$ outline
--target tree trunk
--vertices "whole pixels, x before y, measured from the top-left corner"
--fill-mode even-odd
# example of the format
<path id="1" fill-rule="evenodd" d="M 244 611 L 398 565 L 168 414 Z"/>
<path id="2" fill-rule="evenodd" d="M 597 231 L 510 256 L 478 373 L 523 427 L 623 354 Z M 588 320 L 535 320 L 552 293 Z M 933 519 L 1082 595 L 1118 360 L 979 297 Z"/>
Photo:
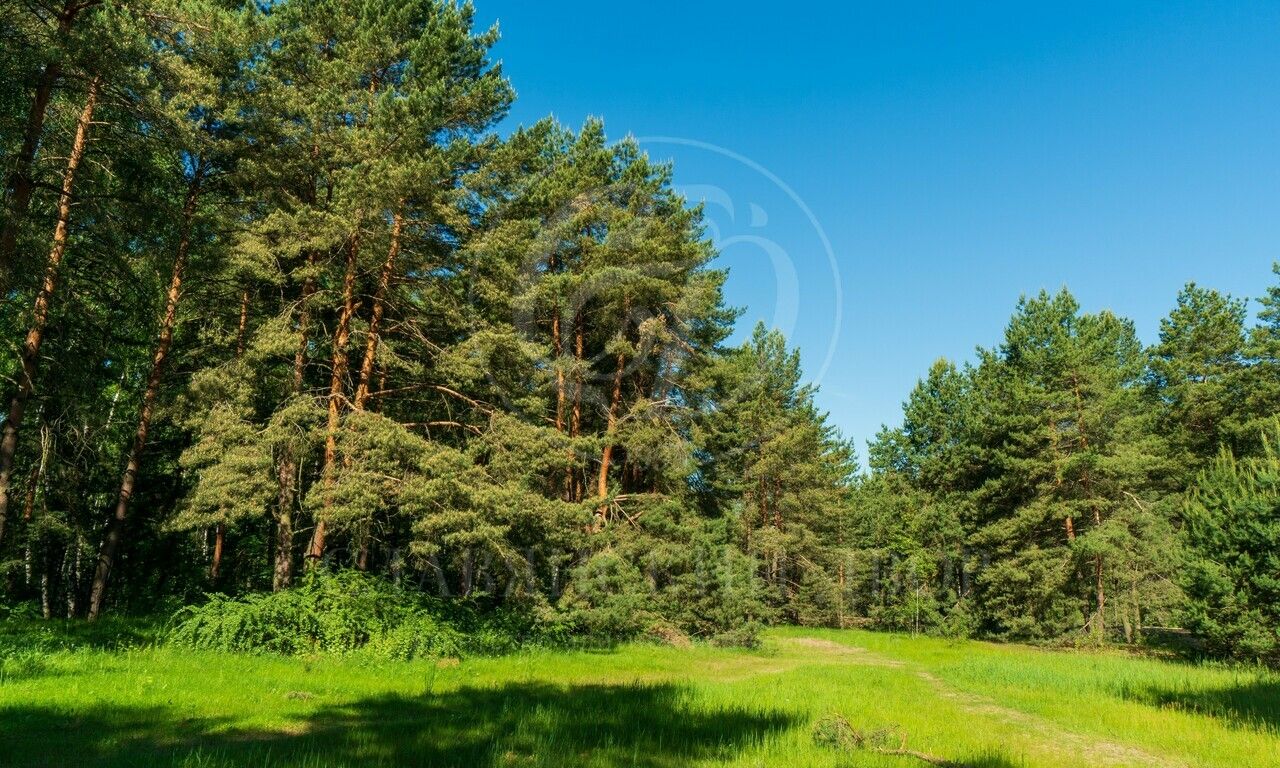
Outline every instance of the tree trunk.
<path id="1" fill-rule="evenodd" d="M 219 576 L 225 541 L 225 536 L 226 530 L 225 523 L 220 522 L 216 525 L 215 532 L 215 537 L 213 550 L 209 572 L 210 581 L 216 581 Z"/>
<path id="2" fill-rule="evenodd" d="M 342 405 L 349 362 L 348 353 L 351 320 L 355 309 L 354 295 L 356 278 L 356 264 L 359 244 L 358 233 L 353 235 L 347 249 L 346 269 L 343 284 L 343 303 L 334 337 L 334 353 L 328 402 L 328 419 L 321 477 L 327 488 L 322 510 L 315 523 L 307 557 L 313 568 L 324 555 L 327 509 L 332 502 L 329 493 L 336 479 L 337 437 L 341 421 Z"/>
<path id="3" fill-rule="evenodd" d="M 1106 626 L 1104 613 L 1106 602 L 1104 586 L 1103 557 L 1099 554 L 1094 557 L 1094 573 L 1096 597 L 1096 621 L 1094 628 L 1100 642 L 1105 641 Z"/>
<path id="4" fill-rule="evenodd" d="M 61 264 L 66 250 L 75 177 L 88 145 L 88 133 L 97 101 L 100 82 L 96 76 L 91 82 L 83 109 L 78 119 L 72 148 L 64 172 L 59 200 L 57 222 L 41 288 L 36 298 L 31 325 L 21 351 L 21 370 L 17 390 L 12 399 L 7 417 L 0 432 L 0 541 L 2 541 L 7 517 L 11 478 L 19 431 L 27 404 L 32 394 L 51 301 L 56 288 Z"/>
<path id="5" fill-rule="evenodd" d="M 552 342 L 556 371 L 556 410 L 555 423 L 557 431 L 562 434 L 565 430 L 565 410 L 566 402 L 565 375 L 562 364 L 563 345 L 561 335 L 561 320 L 558 302 L 552 315 Z"/>
<path id="6" fill-rule="evenodd" d="M 597 527 L 602 527 L 608 516 L 608 476 L 615 446 L 613 440 L 616 430 L 618 415 L 621 403 L 623 378 L 625 370 L 625 356 L 619 352 L 616 358 L 616 368 L 613 380 L 610 405 L 608 412 L 605 440 L 597 484 L 597 495 L 601 500 L 601 505 L 597 511 Z"/>
<path id="7" fill-rule="evenodd" d="M 164 367 L 171 349 L 182 287 L 183 276 L 189 254 L 192 226 L 199 197 L 204 168 L 201 161 L 197 161 L 187 192 L 182 214 L 182 226 L 168 290 L 165 310 L 148 380 L 142 398 L 138 425 L 121 482 L 114 514 L 109 522 L 107 532 L 100 549 L 97 566 L 92 586 L 87 618 L 91 621 L 99 616 L 104 605 L 108 581 L 123 534 L 123 529 L 134 490 L 163 375 Z"/>
<path id="8" fill-rule="evenodd" d="M 238 322 L 236 340 L 235 359 L 238 360 L 243 356 L 246 346 L 246 334 L 249 308 L 250 304 L 250 291 L 246 286 L 242 291 L 240 311 Z"/>
<path id="9" fill-rule="evenodd" d="M 585 343 L 581 312 L 575 314 L 574 325 L 574 353 L 576 362 L 572 409 L 569 431 L 570 436 L 576 438 L 580 434 L 582 410 L 581 403 L 583 382 L 581 365 L 584 359 Z M 582 501 L 584 480 L 574 468 L 571 460 L 571 465 L 569 469 L 570 477 L 570 500 L 577 502 Z"/>
<path id="10" fill-rule="evenodd" d="M 369 399 L 377 352 L 380 341 L 380 327 L 385 308 L 386 297 L 400 249 L 403 221 L 401 213 L 397 211 L 393 216 L 390 244 L 386 260 L 383 264 L 373 302 L 364 355 L 353 405 L 355 410 L 363 412 Z"/>
<path id="11" fill-rule="evenodd" d="M 273 591 L 277 592 L 290 586 L 293 572 L 292 549 L 293 530 L 292 525 L 292 509 L 296 487 L 295 478 L 297 467 L 290 451 L 286 451 L 286 456 L 282 458 L 279 469 L 279 487 L 278 506 L 276 514 L 276 532 L 275 559 L 273 573 Z"/>
<path id="12" fill-rule="evenodd" d="M 398 209 L 393 216 L 388 254 L 381 270 L 373 301 L 364 354 L 353 404 L 354 411 L 365 411 L 372 391 L 371 386 L 376 366 L 376 358 L 380 340 L 380 329 L 388 293 L 400 249 L 404 222 L 402 213 Z M 372 521 L 367 519 L 361 529 L 356 565 L 360 571 L 368 571 L 370 559 L 370 541 Z"/>
<path id="13" fill-rule="evenodd" d="M 291 585 L 293 571 L 293 512 L 298 486 L 298 462 L 291 447 L 286 446 L 282 452 L 278 469 L 278 494 L 276 516 L 276 535 L 275 558 L 273 573 L 273 591 L 279 591 Z M 301 393 L 304 382 L 307 354 L 310 313 L 309 302 L 316 289 L 315 278 L 309 274 L 304 281 L 301 294 L 299 316 L 299 342 L 295 354 L 292 389 L 295 396 Z M 316 261 L 315 252 L 309 252 L 307 258 L 308 268 L 313 267 Z"/>
<path id="14" fill-rule="evenodd" d="M 34 189 L 33 167 L 43 133 L 46 116 L 54 87 L 62 75 L 60 63 L 52 61 L 44 67 L 37 81 L 24 131 L 22 144 L 14 159 L 14 164 L 6 183 L 8 215 L 0 232 L 0 296 L 8 290 L 8 279 L 13 269 L 18 231 L 26 217 Z M 57 38 L 60 42 L 67 37 L 77 15 L 84 8 L 97 2 L 82 3 L 77 0 L 67 0 L 58 18 Z"/>
<path id="15" fill-rule="evenodd" d="M 575 318 L 575 336 L 574 347 L 575 359 L 578 364 L 578 369 L 575 380 L 570 431 L 571 437 L 577 437 L 580 433 L 582 410 L 581 406 L 582 382 L 581 364 L 584 359 L 584 332 L 580 313 Z"/>

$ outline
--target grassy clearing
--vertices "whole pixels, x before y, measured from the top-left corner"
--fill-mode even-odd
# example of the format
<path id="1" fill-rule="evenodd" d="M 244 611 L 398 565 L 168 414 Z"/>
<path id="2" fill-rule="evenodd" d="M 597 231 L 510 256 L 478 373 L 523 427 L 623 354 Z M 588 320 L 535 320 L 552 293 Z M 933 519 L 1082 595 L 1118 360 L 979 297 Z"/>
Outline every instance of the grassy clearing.
<path id="1" fill-rule="evenodd" d="M 1280 766 L 1280 678 L 1259 671 L 1195 666 L 1109 654 L 1050 652 L 1022 647 L 917 639 L 860 632 L 787 629 L 772 632 L 761 651 L 627 646 L 612 651 L 532 652 L 491 659 L 402 662 L 239 655 L 158 647 L 128 650 L 87 647 L 10 655 L 0 672 L 0 765 L 35 766 L 467 766 L 808 766 L 834 768 L 925 765 L 917 759 L 821 746 L 812 737 L 815 722 L 837 713 L 856 728 L 906 734 L 909 748 L 973 768 L 1135 766 Z"/>

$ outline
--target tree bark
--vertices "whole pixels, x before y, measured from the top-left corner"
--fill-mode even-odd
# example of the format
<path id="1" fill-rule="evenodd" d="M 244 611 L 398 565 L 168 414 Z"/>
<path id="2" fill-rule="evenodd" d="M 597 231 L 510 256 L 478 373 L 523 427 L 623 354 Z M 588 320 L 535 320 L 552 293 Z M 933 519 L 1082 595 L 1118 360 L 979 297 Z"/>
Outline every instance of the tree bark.
<path id="1" fill-rule="evenodd" d="M 123 538 L 123 530 L 141 465 L 141 461 L 162 381 L 164 369 L 172 344 L 185 269 L 189 255 L 192 225 L 197 207 L 204 170 L 203 163 L 198 160 L 186 193 L 182 215 L 182 226 L 167 295 L 166 306 L 147 384 L 143 394 L 138 425 L 121 482 L 116 507 L 100 550 L 91 593 L 87 617 L 91 622 L 100 615 L 104 603 L 109 578 L 119 546 Z"/>
<path id="2" fill-rule="evenodd" d="M 72 148 L 64 171 L 58 207 L 58 217 L 41 287 L 34 305 L 32 321 L 21 351 L 21 371 L 17 390 L 11 401 L 9 411 L 0 434 L 0 541 L 2 541 L 8 511 L 10 484 L 19 431 L 26 407 L 34 390 L 34 383 L 51 302 L 56 289 L 61 265 L 67 245 L 73 192 L 76 174 L 88 145 L 88 134 L 97 100 L 101 81 L 95 77 L 91 82 L 84 106 L 78 119 Z"/>
<path id="3" fill-rule="evenodd" d="M 250 292 L 247 286 L 242 291 L 240 311 L 238 322 L 236 340 L 235 359 L 238 360 L 243 356 L 246 348 L 246 334 L 249 308 L 250 304 Z"/>
<path id="4" fill-rule="evenodd" d="M 390 243 L 386 260 L 383 264 L 373 302 L 364 355 L 353 405 L 355 410 L 363 412 L 369 399 L 377 352 L 380 341 L 380 328 L 385 309 L 386 296 L 394 273 L 395 263 L 400 250 L 403 227 L 403 216 L 398 210 L 393 216 Z"/>
<path id="5" fill-rule="evenodd" d="M 213 550 L 209 572 L 210 581 L 216 581 L 219 576 L 225 541 L 226 526 L 224 522 L 219 522 L 215 528 L 215 537 Z"/>
<path id="6" fill-rule="evenodd" d="M 597 511 L 597 526 L 602 526 L 608 519 L 608 477 L 615 446 L 613 440 L 616 430 L 618 415 L 621 403 L 623 378 L 625 370 L 625 356 L 620 352 L 616 357 L 616 368 L 613 380 L 610 405 L 608 412 L 605 438 L 597 484 L 597 495 L 601 500 L 601 505 Z"/>
<path id="7" fill-rule="evenodd" d="M 335 482 L 337 450 L 337 437 L 341 421 L 342 406 L 349 363 L 348 350 L 351 320 L 355 309 L 354 295 L 356 278 L 356 265 L 359 243 L 358 234 L 353 234 L 347 248 L 346 268 L 343 283 L 343 302 L 334 336 L 334 353 L 328 402 L 328 419 L 321 477 L 326 487 L 326 492 L 321 513 L 315 522 L 307 557 L 313 568 L 323 556 L 325 547 L 327 510 L 331 503 L 330 492 Z"/>
<path id="8" fill-rule="evenodd" d="M 388 254 L 381 270 L 373 301 L 364 354 L 353 404 L 354 411 L 364 411 L 370 398 L 372 381 L 376 367 L 376 356 L 380 341 L 380 328 L 385 309 L 386 298 L 389 290 L 400 248 L 403 229 L 403 215 L 398 209 L 393 216 Z M 360 531 L 356 565 L 359 571 L 368 571 L 370 559 L 370 549 L 371 521 L 366 520 Z M 379 385 L 379 391 L 385 389 L 385 385 Z"/>
<path id="9" fill-rule="evenodd" d="M 279 591 L 291 585 L 293 572 L 293 507 L 296 501 L 298 481 L 298 460 L 291 447 L 286 446 L 282 452 L 278 469 L 278 494 L 276 516 L 276 535 L 275 558 L 273 573 L 273 591 Z M 299 316 L 299 342 L 295 354 L 292 387 L 292 391 L 295 396 L 302 392 L 307 360 L 308 335 L 310 319 L 310 300 L 315 291 L 316 285 L 314 277 L 309 274 L 304 280 L 301 294 Z M 313 267 L 316 261 L 316 253 L 310 252 L 307 256 L 307 268 Z"/>
<path id="10" fill-rule="evenodd" d="M 54 87 L 62 74 L 61 65 L 56 61 L 51 61 L 43 68 L 37 81 L 23 135 L 23 140 L 6 183 L 8 215 L 0 232 L 0 296 L 7 290 L 16 252 L 17 233 L 28 212 L 34 189 L 33 167 L 43 133 L 46 116 Z M 67 37 L 79 12 L 97 1 L 83 3 L 78 0 L 67 0 L 58 16 L 57 38 L 60 42 Z"/>
<path id="11" fill-rule="evenodd" d="M 572 409 L 569 431 L 570 437 L 576 438 L 580 434 L 582 410 L 581 401 L 583 383 L 581 365 L 584 359 L 585 341 L 581 312 L 575 314 L 574 323 L 574 353 L 576 362 Z M 584 480 L 573 466 L 571 460 L 569 470 L 569 496 L 571 501 L 578 502 L 582 501 Z"/>
<path id="12" fill-rule="evenodd" d="M 143 394 L 138 424 L 121 482 L 114 514 L 109 522 L 106 535 L 101 546 L 91 592 L 87 618 L 92 622 L 100 615 L 105 599 L 109 578 L 119 546 L 123 538 L 123 530 L 141 465 L 141 461 L 160 389 L 165 365 L 172 345 L 185 268 L 188 260 L 192 226 L 198 202 L 204 170 L 203 163 L 198 160 L 186 193 L 182 215 L 182 226 L 168 290 L 165 310 L 148 380 Z"/>
<path id="13" fill-rule="evenodd" d="M 565 430 L 565 410 L 566 404 L 565 375 L 562 365 L 563 346 L 561 335 L 561 326 L 560 309 L 558 303 L 553 311 L 551 331 L 552 331 L 552 342 L 556 371 L 556 384 L 557 390 L 555 423 L 557 431 L 562 434 Z"/>
<path id="14" fill-rule="evenodd" d="M 570 436 L 577 437 L 580 433 L 582 411 L 581 407 L 582 381 L 581 363 L 584 359 L 584 333 L 581 315 L 575 316 L 575 336 L 574 345 L 575 359 L 579 366 L 575 381 L 570 430 Z"/>

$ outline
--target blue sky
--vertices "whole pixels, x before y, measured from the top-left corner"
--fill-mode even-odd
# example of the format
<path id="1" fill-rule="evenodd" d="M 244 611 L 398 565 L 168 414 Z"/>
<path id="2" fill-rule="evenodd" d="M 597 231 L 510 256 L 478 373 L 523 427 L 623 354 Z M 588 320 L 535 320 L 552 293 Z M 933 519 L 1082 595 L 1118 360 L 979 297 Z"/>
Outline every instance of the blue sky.
<path id="1" fill-rule="evenodd" d="M 591 114 L 603 117 L 613 138 L 634 133 L 655 157 L 675 161 L 677 183 L 691 198 L 707 201 L 709 223 L 731 271 L 727 299 L 745 310 L 740 335 L 759 319 L 785 330 L 802 351 L 809 376 L 820 377 L 820 403 L 860 450 L 882 423 L 898 424 L 901 401 L 935 358 L 970 359 L 975 346 L 995 344 L 1019 295 L 1067 285 L 1089 312 L 1106 308 L 1133 319 L 1143 339 L 1152 342 L 1181 285 L 1190 279 L 1243 297 L 1262 294 L 1280 247 L 1280 3 L 982 3 L 783 3 L 702 1 L 625 3 L 476 0 L 479 23 L 500 22 L 504 38 L 495 51 L 520 95 L 507 127 L 552 114 L 574 127 Z"/>

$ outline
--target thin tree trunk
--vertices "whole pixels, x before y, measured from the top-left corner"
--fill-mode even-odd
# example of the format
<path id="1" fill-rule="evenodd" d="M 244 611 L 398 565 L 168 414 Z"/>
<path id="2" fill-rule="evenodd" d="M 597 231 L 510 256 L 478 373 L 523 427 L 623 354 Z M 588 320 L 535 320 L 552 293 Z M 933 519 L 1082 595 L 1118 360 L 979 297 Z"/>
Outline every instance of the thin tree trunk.
<path id="1" fill-rule="evenodd" d="M 278 470 L 279 489 L 277 502 L 275 559 L 273 573 L 273 591 L 279 591 L 291 585 L 293 571 L 293 507 L 295 503 L 298 484 L 298 461 L 291 447 L 286 446 L 282 453 Z M 299 316 L 299 342 L 295 354 L 292 389 L 295 396 L 302 392 L 307 358 L 308 336 L 310 318 L 310 300 L 315 291 L 316 286 L 314 277 L 309 274 L 304 281 L 301 294 Z M 307 258 L 308 269 L 316 263 L 316 253 L 310 252 Z"/>
<path id="2" fill-rule="evenodd" d="M 616 365 L 607 420 L 605 440 L 597 483 L 597 495 L 601 500 L 601 505 L 597 511 L 597 526 L 602 526 L 608 518 L 608 477 L 615 446 L 613 440 L 615 435 L 622 394 L 622 385 L 625 368 L 625 356 L 619 352 L 616 358 Z"/>
<path id="3" fill-rule="evenodd" d="M 327 488 L 322 509 L 315 523 L 307 557 L 312 566 L 316 565 L 323 556 L 325 546 L 327 509 L 331 503 L 330 491 L 336 479 L 337 437 L 340 426 L 346 379 L 349 363 L 348 350 L 351 320 L 354 313 L 354 296 L 356 277 L 356 263 L 359 243 L 357 234 L 353 235 L 347 249 L 346 269 L 343 284 L 343 303 L 334 337 L 334 352 L 328 406 L 328 417 L 321 477 Z"/>
<path id="4" fill-rule="evenodd" d="M 37 81 L 24 131 L 22 144 L 14 159 L 14 164 L 6 183 L 8 215 L 0 232 L 0 296 L 8 289 L 8 276 L 12 273 L 16 250 L 17 234 L 27 215 L 34 190 L 33 167 L 43 133 L 45 121 L 54 88 L 62 73 L 60 63 L 51 60 L 43 69 Z M 58 18 L 57 37 L 59 43 L 67 37 L 79 11 L 97 2 L 82 3 L 77 0 L 67 0 Z M 55 49 L 53 56 L 59 55 Z"/>
<path id="5" fill-rule="evenodd" d="M 388 254 L 381 270 L 373 302 L 363 358 L 353 405 L 355 411 L 364 411 L 370 398 L 372 381 L 376 366 L 376 358 L 380 340 L 380 328 L 385 309 L 386 300 L 400 249 L 404 222 L 402 214 L 398 208 L 393 217 Z M 368 571 L 370 559 L 370 541 L 372 521 L 367 519 L 361 530 L 356 565 L 360 571 Z M 386 388 L 380 385 L 379 390 Z"/>
<path id="6" fill-rule="evenodd" d="M 584 352 L 585 342 L 581 314 L 575 316 L 575 334 L 574 347 L 575 359 L 578 365 L 574 388 L 570 433 L 571 437 L 577 437 L 580 433 L 582 410 L 581 406 L 582 384 L 582 377 L 581 364 L 584 359 Z"/>
<path id="7" fill-rule="evenodd" d="M 1106 598 L 1104 584 L 1103 558 L 1100 554 L 1094 556 L 1094 572 L 1097 618 L 1095 629 L 1099 641 L 1106 641 L 1106 626 L 1104 613 L 1106 604 Z"/>
<path id="8" fill-rule="evenodd" d="M 242 292 L 236 339 L 235 359 L 239 360 L 243 356 L 246 346 L 246 334 L 249 308 L 250 304 L 250 292 L 247 286 Z"/>
<path id="9" fill-rule="evenodd" d="M 42 467 L 38 466 L 33 470 L 30 478 L 25 500 L 23 507 L 23 520 L 28 522 L 32 519 L 33 515 L 38 486 L 41 478 L 40 474 Z"/>
<path id="10" fill-rule="evenodd" d="M 41 578 L 41 612 L 43 620 L 49 620 L 52 616 L 52 610 L 50 586 L 50 580 L 48 556 L 46 551 Z"/>
<path id="11" fill-rule="evenodd" d="M 363 412 L 369 399 L 377 352 L 380 341 L 380 328 L 385 309 L 386 298 L 400 249 L 403 226 L 403 216 L 398 210 L 393 216 L 390 244 L 386 260 L 383 264 L 373 302 L 364 355 L 353 405 L 355 410 Z"/>
<path id="12" fill-rule="evenodd" d="M 565 430 L 565 410 L 566 404 L 565 375 L 562 363 L 563 347 L 561 335 L 561 320 L 558 302 L 553 312 L 552 323 L 552 342 L 556 371 L 556 384 L 557 390 L 555 423 L 557 431 L 562 434 Z"/>
<path id="13" fill-rule="evenodd" d="M 77 615 L 77 593 L 79 581 L 78 576 L 78 561 L 80 550 L 80 533 L 78 529 L 74 533 L 74 542 L 64 550 L 63 562 L 61 567 L 66 613 L 66 618 L 71 619 Z"/>
<path id="14" fill-rule="evenodd" d="M 88 133 L 97 101 L 100 82 L 96 76 L 91 82 L 84 106 L 78 119 L 72 149 L 64 172 L 58 207 L 58 216 L 50 252 L 47 259 L 43 282 L 35 302 L 32 321 L 21 351 L 21 370 L 17 391 L 12 399 L 7 417 L 0 432 L 0 541 L 2 541 L 7 517 L 11 478 L 19 431 L 27 404 L 34 390 L 34 384 L 52 297 L 56 290 L 59 272 L 69 238 L 69 225 L 75 177 L 88 145 Z"/>
<path id="15" fill-rule="evenodd" d="M 123 529 L 141 465 L 141 460 L 162 381 L 164 368 L 171 348 L 176 324 L 178 306 L 182 293 L 182 283 L 190 248 L 192 226 L 199 198 L 204 169 L 202 161 L 197 161 L 184 201 L 182 226 L 167 296 L 166 306 L 147 384 L 143 394 L 138 425 L 121 482 L 114 514 L 109 522 L 107 533 L 101 546 L 92 587 L 87 617 L 91 622 L 99 616 L 103 607 L 109 578 L 119 546 L 123 537 Z"/>
<path id="16" fill-rule="evenodd" d="M 293 532 L 292 523 L 292 508 L 296 486 L 297 465 L 290 452 L 286 451 L 286 456 L 282 459 L 279 469 L 279 488 L 278 507 L 276 515 L 276 532 L 275 559 L 273 573 L 273 591 L 281 591 L 291 584 L 293 568 L 292 555 Z"/>
<path id="17" fill-rule="evenodd" d="M 215 537 L 213 550 L 209 572 L 210 581 L 216 581 L 219 576 L 225 541 L 226 525 L 222 522 L 218 522 L 215 528 Z"/>
<path id="18" fill-rule="evenodd" d="M 583 384 L 582 379 L 582 364 L 584 359 L 585 347 L 584 333 L 581 312 L 575 315 L 574 324 L 575 328 L 574 333 L 575 376 L 571 419 L 570 424 L 570 436 L 575 438 L 579 436 L 581 427 L 582 408 L 581 404 Z M 583 479 L 571 464 L 569 469 L 570 475 L 570 497 L 572 501 L 578 502 L 582 500 L 583 492 Z"/>

